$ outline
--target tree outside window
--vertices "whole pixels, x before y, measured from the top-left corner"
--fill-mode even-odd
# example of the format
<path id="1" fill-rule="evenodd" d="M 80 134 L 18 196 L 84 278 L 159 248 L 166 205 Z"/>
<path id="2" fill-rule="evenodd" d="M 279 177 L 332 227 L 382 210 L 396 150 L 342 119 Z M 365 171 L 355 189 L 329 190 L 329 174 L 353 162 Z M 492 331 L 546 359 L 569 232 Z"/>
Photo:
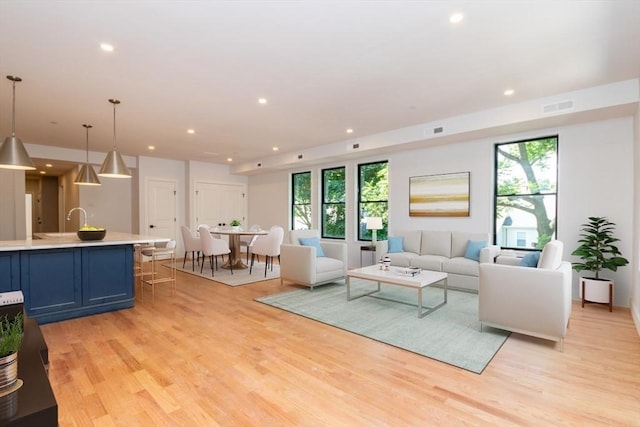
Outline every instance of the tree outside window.
<path id="1" fill-rule="evenodd" d="M 372 241 L 371 230 L 366 230 L 366 225 L 364 221 L 365 217 L 381 217 L 383 222 L 383 229 L 377 231 L 377 239 L 386 239 L 388 230 L 388 161 L 374 163 L 358 164 L 358 240 L 367 241 Z"/>
<path id="2" fill-rule="evenodd" d="M 293 230 L 304 229 L 310 229 L 312 225 L 311 198 L 311 172 L 304 172 L 292 174 L 292 222 L 291 226 Z"/>
<path id="3" fill-rule="evenodd" d="M 337 167 L 339 168 L 325 169 L 322 170 L 322 238 L 339 238 L 344 239 L 345 235 L 345 192 L 346 167 Z"/>
<path id="4" fill-rule="evenodd" d="M 556 235 L 557 187 L 557 166 L 558 136 L 552 136 L 543 138 L 499 144 L 495 144 L 495 167 L 496 173 L 495 186 L 495 242 L 505 248 L 522 249 L 532 249 L 541 248 Z"/>

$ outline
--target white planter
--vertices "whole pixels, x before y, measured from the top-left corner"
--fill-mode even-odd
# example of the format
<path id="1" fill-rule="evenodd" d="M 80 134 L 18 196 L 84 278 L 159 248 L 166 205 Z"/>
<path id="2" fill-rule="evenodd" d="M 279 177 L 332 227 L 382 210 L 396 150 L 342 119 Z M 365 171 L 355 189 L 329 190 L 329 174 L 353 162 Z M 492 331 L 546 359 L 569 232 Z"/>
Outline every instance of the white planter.
<path id="1" fill-rule="evenodd" d="M 580 278 L 579 285 L 579 292 L 581 300 L 582 298 L 582 283 L 584 282 L 585 295 L 584 296 L 585 301 L 610 304 L 610 298 L 610 285 L 614 282 L 610 279 L 602 278 L 598 279 L 590 278 Z"/>

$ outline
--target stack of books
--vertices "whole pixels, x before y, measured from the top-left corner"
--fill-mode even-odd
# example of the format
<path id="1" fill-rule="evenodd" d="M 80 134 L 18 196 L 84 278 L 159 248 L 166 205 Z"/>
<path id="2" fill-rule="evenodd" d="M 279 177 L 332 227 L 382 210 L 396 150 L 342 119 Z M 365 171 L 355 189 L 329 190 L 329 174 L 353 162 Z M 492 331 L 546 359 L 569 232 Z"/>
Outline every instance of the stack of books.
<path id="1" fill-rule="evenodd" d="M 416 267 L 404 267 L 396 269 L 399 275 L 408 276 L 412 277 L 421 273 L 421 269 Z"/>

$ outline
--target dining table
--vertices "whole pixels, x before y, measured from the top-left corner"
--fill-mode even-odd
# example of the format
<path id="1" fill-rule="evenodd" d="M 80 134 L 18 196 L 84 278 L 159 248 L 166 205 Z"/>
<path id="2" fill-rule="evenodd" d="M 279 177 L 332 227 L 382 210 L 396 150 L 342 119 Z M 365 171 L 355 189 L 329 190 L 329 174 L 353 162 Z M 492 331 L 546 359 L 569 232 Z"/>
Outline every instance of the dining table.
<path id="1" fill-rule="evenodd" d="M 241 247 L 240 242 L 240 237 L 243 236 L 268 235 L 268 230 L 244 230 L 240 229 L 238 230 L 230 229 L 210 228 L 210 234 L 215 235 L 225 235 L 229 236 L 229 243 L 230 255 L 229 260 L 222 265 L 222 268 L 230 269 L 232 265 L 234 270 L 248 269 L 248 267 L 242 260 L 242 256 L 240 250 Z"/>

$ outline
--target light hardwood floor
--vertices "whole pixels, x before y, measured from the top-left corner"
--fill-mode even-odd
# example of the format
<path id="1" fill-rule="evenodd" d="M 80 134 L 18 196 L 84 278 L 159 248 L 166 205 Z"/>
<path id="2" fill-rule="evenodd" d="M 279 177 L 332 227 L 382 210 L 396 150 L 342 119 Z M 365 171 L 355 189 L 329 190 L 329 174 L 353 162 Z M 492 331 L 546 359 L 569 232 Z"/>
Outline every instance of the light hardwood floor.
<path id="1" fill-rule="evenodd" d="M 149 293 L 131 309 L 41 326 L 51 354 L 50 380 L 58 402 L 60 426 L 214 426 L 218 425 L 303 426 L 449 426 L 468 425 L 491 426 L 514 425 L 549 426 L 640 425 L 640 340 L 627 309 L 590 306 L 583 309 L 575 302 L 563 353 L 550 342 L 513 333 L 481 376 L 252 301 L 256 297 L 295 288 L 275 280 L 233 288 L 179 272 L 176 297 L 170 297 L 168 285 L 158 287 L 153 303 Z"/>

